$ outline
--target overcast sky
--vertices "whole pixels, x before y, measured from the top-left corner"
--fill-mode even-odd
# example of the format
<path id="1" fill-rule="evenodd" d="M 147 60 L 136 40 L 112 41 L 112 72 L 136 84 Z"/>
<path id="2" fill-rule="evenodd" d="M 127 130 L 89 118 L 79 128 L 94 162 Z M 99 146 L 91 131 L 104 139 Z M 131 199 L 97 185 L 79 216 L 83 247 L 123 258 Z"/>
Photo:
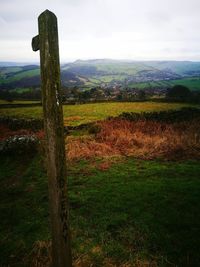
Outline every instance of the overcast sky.
<path id="1" fill-rule="evenodd" d="M 78 59 L 105 58 L 140 60 L 200 60 L 200 0 L 32 0 L 0 0 L 0 61 L 11 61 L 34 62 L 39 60 L 39 53 L 31 50 L 31 38 L 38 34 L 37 23 L 37 16 L 46 9 L 48 9 L 55 13 L 58 19 L 60 51 L 60 57 L 62 62 L 70 61 Z"/>

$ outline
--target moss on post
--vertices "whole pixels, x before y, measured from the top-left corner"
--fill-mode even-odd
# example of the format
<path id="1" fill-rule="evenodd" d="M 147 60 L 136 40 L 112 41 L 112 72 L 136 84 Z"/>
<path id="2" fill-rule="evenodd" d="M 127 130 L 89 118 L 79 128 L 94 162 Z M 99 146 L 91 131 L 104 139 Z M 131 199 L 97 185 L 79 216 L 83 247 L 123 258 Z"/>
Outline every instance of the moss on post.
<path id="1" fill-rule="evenodd" d="M 61 91 L 59 54 L 57 20 L 56 16 L 50 11 L 47 10 L 38 17 L 39 29 L 39 44 L 38 41 L 38 36 L 34 37 L 32 42 L 33 50 L 40 50 L 41 79 L 42 83 L 42 99 L 44 118 L 44 125 L 46 137 L 46 144 L 47 166 L 49 192 L 50 210 L 52 234 L 52 251 L 53 267 L 72 267 L 71 250 L 70 237 L 68 207 L 66 181 L 66 163 L 63 126 L 63 115 L 60 89 Z"/>

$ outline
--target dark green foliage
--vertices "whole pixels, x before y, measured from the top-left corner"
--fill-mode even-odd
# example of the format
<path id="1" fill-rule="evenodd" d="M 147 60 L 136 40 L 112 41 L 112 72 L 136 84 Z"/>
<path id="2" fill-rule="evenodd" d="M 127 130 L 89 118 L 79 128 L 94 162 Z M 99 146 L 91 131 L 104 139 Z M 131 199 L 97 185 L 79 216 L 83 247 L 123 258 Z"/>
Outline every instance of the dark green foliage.
<path id="1" fill-rule="evenodd" d="M 44 173 L 43 168 L 41 168 L 41 159 L 37 157 L 21 155 L 22 156 L 12 156 L 8 157 L 1 157 L 0 180 L 0 215 L 1 219 L 0 230 L 0 266 L 6 266 L 19 267 L 26 266 L 24 262 L 26 257 L 31 250 L 34 242 L 37 240 L 44 240 L 49 238 L 49 234 L 48 227 L 49 229 L 48 199 L 47 180 Z M 28 263 L 27 267 L 31 265 Z"/>
<path id="2" fill-rule="evenodd" d="M 172 110 L 156 112 L 144 112 L 140 113 L 130 112 L 124 112 L 118 117 L 123 118 L 131 121 L 146 120 L 151 120 L 160 122 L 173 123 L 187 121 L 197 118 L 197 117 L 200 118 L 200 109 L 194 108 L 183 108 L 180 110 Z"/>
<path id="3" fill-rule="evenodd" d="M 181 100 L 190 101 L 190 99 L 192 96 L 192 94 L 190 90 L 186 86 L 180 85 L 176 85 L 174 86 L 170 89 L 168 90 L 167 97 L 177 100 Z"/>
<path id="4" fill-rule="evenodd" d="M 146 99 L 146 94 L 144 90 L 139 90 L 138 95 L 138 99 L 142 101 Z"/>
<path id="5" fill-rule="evenodd" d="M 30 86 L 25 87 L 21 86 L 14 85 L 12 89 L 14 90 L 7 90 L 6 87 L 3 87 L 3 89 L 0 89 L 0 99 L 6 100 L 8 101 L 16 99 L 22 100 L 23 99 L 28 100 L 26 99 L 33 100 L 41 100 L 41 92 L 40 88 L 33 86 L 30 87 Z"/>
<path id="6" fill-rule="evenodd" d="M 43 128 L 43 120 L 41 119 L 32 119 L 18 118 L 14 118 L 2 116 L 1 118 L 0 116 L 0 123 L 3 124 L 7 125 L 11 130 L 27 129 L 31 129 L 33 131 L 37 131 Z"/>

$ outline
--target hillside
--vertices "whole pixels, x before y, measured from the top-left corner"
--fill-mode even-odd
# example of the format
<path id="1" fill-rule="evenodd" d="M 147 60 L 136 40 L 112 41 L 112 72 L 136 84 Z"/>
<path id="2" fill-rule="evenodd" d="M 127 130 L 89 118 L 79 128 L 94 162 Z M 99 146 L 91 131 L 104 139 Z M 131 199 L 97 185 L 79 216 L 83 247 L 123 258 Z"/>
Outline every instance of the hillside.
<path id="1" fill-rule="evenodd" d="M 67 179 L 69 202 L 69 214 L 72 237 L 73 267 L 85 267 L 89 266 L 102 267 L 151 267 L 200 266 L 200 250 L 199 246 L 200 238 L 200 216 L 199 212 L 200 204 L 200 182 L 199 178 L 200 167 L 199 163 L 200 155 L 200 133 L 199 129 L 200 113 L 198 109 L 186 108 L 189 104 L 173 103 L 159 103 L 143 102 L 119 103 L 100 103 L 80 105 L 64 105 L 63 110 L 65 129 L 65 144 L 67 159 Z M 51 267 L 51 235 L 49 224 L 48 184 L 47 183 L 44 133 L 42 129 L 42 106 L 28 107 L 22 107 L 1 109 L 0 135 L 1 159 L 0 171 L 1 175 L 0 184 L 0 214 L 1 218 L 0 237 L 0 266 L 21 267 Z"/>
<path id="2" fill-rule="evenodd" d="M 188 86 L 192 90 L 200 90 L 200 81 L 198 77 L 200 76 L 200 62 L 174 61 L 125 61 L 102 59 L 98 59 L 96 60 L 78 60 L 74 62 L 61 65 L 61 75 L 62 85 L 66 87 L 72 87 L 77 86 L 83 88 L 91 88 L 96 86 L 107 87 L 112 87 L 116 86 L 142 89 L 147 88 L 168 88 L 178 83 Z M 8 62 L 2 67 L 3 63 L 0 63 L 0 90 L 22 90 L 22 88 L 36 88 L 40 87 L 40 71 L 38 65 L 30 65 L 22 66 L 16 63 L 15 67 L 13 62 L 10 67 Z"/>

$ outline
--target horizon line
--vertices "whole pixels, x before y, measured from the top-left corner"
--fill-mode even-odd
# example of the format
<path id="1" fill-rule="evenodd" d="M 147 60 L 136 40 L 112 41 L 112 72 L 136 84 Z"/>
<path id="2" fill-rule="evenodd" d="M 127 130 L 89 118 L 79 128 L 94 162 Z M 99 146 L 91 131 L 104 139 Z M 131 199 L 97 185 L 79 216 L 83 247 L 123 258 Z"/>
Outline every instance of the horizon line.
<path id="1" fill-rule="evenodd" d="M 200 62 L 200 58 L 199 60 L 182 59 L 129 59 L 123 58 L 125 59 L 106 58 L 94 58 L 82 59 L 78 58 L 80 59 L 71 59 L 61 60 L 60 63 L 61 64 L 73 63 L 77 61 L 97 61 L 104 60 L 119 61 L 136 62 L 174 62 Z M 14 63 L 23 64 L 34 64 L 39 65 L 40 63 L 40 61 L 24 60 L 1 60 L 0 58 L 0 64 L 4 64 L 2 63 L 9 64 L 16 64 Z"/>

